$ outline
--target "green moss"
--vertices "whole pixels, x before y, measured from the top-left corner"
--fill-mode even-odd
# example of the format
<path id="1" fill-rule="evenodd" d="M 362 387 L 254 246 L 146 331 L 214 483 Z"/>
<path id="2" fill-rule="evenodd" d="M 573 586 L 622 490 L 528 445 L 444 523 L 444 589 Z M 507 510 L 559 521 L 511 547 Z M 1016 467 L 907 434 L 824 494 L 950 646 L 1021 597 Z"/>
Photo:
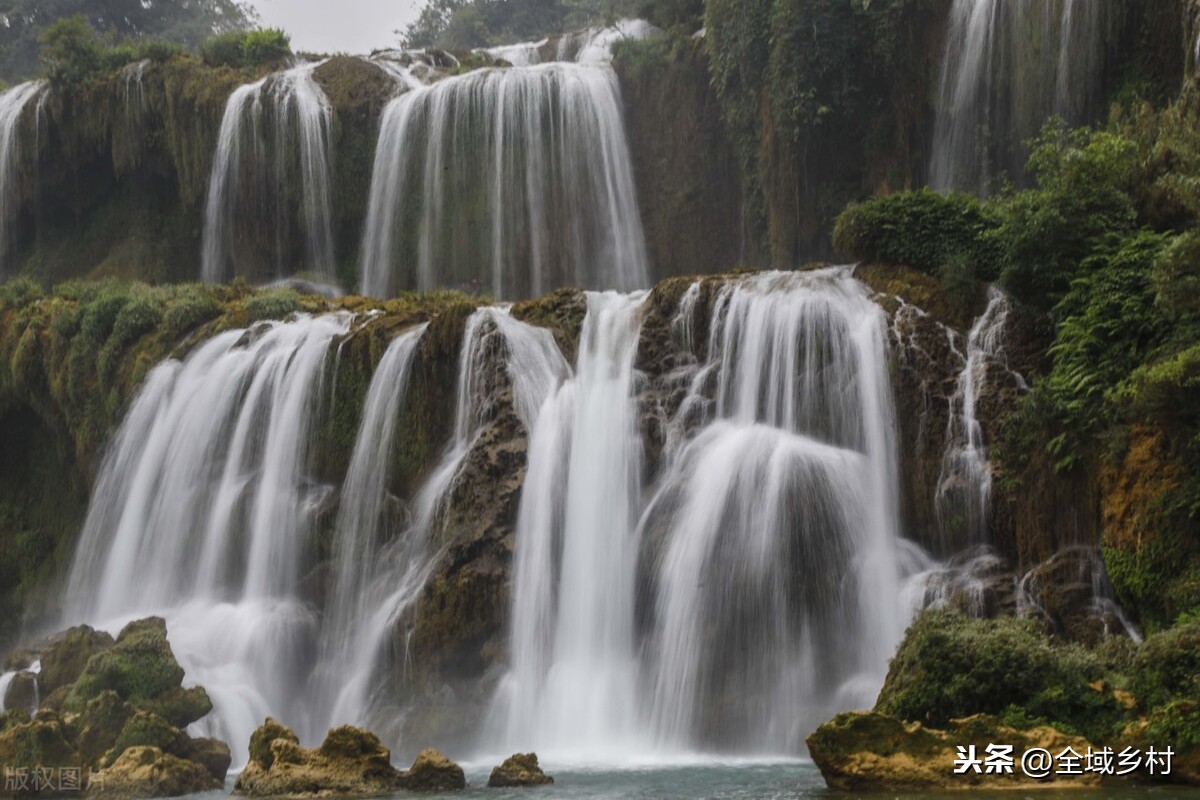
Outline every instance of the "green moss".
<path id="1" fill-rule="evenodd" d="M 299 295 L 291 289 L 275 289 L 256 294 L 250 297 L 244 302 L 243 307 L 246 316 L 249 321 L 278 320 L 284 319 L 288 316 L 301 310 L 301 303 Z"/>
<path id="2" fill-rule="evenodd" d="M 115 691 L 123 700 L 135 702 L 152 701 L 180 686 L 184 673 L 175 658 L 166 637 L 165 625 L 160 618 L 132 623 L 124 628 L 114 646 L 91 657 L 67 698 L 66 707 L 70 710 L 81 711 L 91 699 L 108 690 Z"/>
<path id="3" fill-rule="evenodd" d="M 183 732 L 159 716 L 150 712 L 141 711 L 134 714 L 127 720 L 111 750 L 105 756 L 105 762 L 111 765 L 127 748 L 141 746 L 151 746 L 180 757 L 187 757 L 189 741 Z"/>
<path id="4" fill-rule="evenodd" d="M 298 745 L 298 739 L 292 731 L 272 718 L 268 718 L 263 725 L 256 729 L 251 737 L 249 747 L 249 758 L 265 770 L 272 766 L 274 759 L 271 749 L 271 743 L 278 739 L 283 739 L 292 743 Z"/>

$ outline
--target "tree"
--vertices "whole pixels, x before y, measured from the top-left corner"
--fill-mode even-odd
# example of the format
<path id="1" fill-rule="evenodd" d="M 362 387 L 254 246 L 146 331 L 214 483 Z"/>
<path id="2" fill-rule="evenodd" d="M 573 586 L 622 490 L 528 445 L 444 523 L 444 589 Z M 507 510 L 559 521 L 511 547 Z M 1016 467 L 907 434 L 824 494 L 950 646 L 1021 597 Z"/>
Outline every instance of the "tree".
<path id="1" fill-rule="evenodd" d="M 245 0 L 0 0 L 0 79 L 13 82 L 31 77 L 38 72 L 39 39 L 44 31 L 60 19 L 81 15 L 89 26 L 110 43 L 122 40 L 151 38 L 168 40 L 192 47 L 212 35 L 251 28 L 258 18 Z"/>

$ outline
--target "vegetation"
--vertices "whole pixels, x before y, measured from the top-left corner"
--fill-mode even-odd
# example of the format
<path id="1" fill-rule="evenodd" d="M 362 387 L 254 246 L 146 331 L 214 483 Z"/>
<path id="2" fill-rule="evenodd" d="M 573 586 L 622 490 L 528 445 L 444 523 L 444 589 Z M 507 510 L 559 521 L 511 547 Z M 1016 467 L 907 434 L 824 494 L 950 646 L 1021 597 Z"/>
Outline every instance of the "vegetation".
<path id="1" fill-rule="evenodd" d="M 201 43 L 199 47 L 199 54 L 206 65 L 215 67 L 226 66 L 237 68 L 248 68 L 279 63 L 291 55 L 290 38 L 284 31 L 277 29 L 263 29 L 247 31 L 233 31 L 213 37 Z"/>
<path id="2" fill-rule="evenodd" d="M 982 712 L 999 716 L 1004 723 L 1021 729 L 1047 723 L 1064 732 L 1080 734 L 1095 742 L 1115 736 L 1129 715 L 1111 692 L 1096 690 L 1095 683 L 1108 677 L 1101 657 L 1079 645 L 1054 643 L 1038 630 L 1033 620 L 1010 618 L 983 620 L 971 618 L 949 608 L 924 611 L 911 627 L 893 661 L 875 710 L 901 719 L 921 721 L 932 726 L 946 726 L 951 720 Z"/>
<path id="3" fill-rule="evenodd" d="M 177 46 L 194 47 L 209 36 L 250 28 L 257 18 L 249 4 L 240 0 L 23 0 L 8 0 L 0 12 L 0 79 L 11 83 L 34 76 L 39 70 L 39 44 L 47 31 L 63 19 L 78 15 L 95 32 L 104 47 L 116 49 L 116 45 L 146 53 L 141 57 L 151 57 L 150 52 L 171 46 L 154 42 L 171 43 Z"/>

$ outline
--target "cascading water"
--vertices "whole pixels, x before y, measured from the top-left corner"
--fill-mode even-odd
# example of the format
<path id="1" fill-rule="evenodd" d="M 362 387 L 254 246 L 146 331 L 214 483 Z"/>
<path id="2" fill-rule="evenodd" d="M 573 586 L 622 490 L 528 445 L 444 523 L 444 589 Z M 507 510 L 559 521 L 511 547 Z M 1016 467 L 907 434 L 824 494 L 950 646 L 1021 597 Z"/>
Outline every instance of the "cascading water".
<path id="1" fill-rule="evenodd" d="M 731 282 L 711 309 L 709 363 L 697 371 L 694 392 L 715 389 L 713 414 L 672 460 L 635 526 L 642 505 L 641 454 L 633 364 L 639 324 L 639 297 L 590 294 L 577 375 L 544 405 L 534 430 L 518 520 L 514 570 L 510 672 L 496 693 L 490 744 L 497 749 L 532 746 L 558 760 L 643 757 L 647 752 L 709 747 L 790 753 L 830 710 L 870 703 L 908 619 L 897 552 L 896 472 L 884 316 L 846 270 L 798 274 L 777 273 Z M 684 294 L 680 316 L 694 313 L 699 286 Z M 650 575 L 650 588 L 639 587 L 638 574 Z M 691 328 L 677 318 L 679 335 Z"/>
<path id="2" fill-rule="evenodd" d="M 312 75 L 320 63 L 305 63 L 236 89 L 226 103 L 209 181 L 202 249 L 202 280 L 221 283 L 237 274 L 281 278 L 287 265 L 300 262 L 304 270 L 330 282 L 335 275 L 331 201 L 332 107 Z M 294 254 L 289 236 L 294 229 L 303 230 L 303 248 Z M 263 256 L 273 273 L 262 275 L 262 267 L 252 260 Z M 255 229 L 263 226 L 272 233 L 265 242 Z M 262 209 L 274 209 L 271 220 L 262 219 Z M 287 198 L 298 195 L 297 207 L 291 207 Z M 299 192 L 289 191 L 289 186 L 299 186 Z"/>
<path id="3" fill-rule="evenodd" d="M 330 491 L 305 477 L 325 366 L 332 339 L 347 332 L 352 317 L 338 314 L 223 332 L 195 350 L 184 362 L 166 361 L 151 372 L 106 455 L 71 571 L 67 622 L 88 622 L 113 630 L 141 615 L 156 613 L 167 619 L 173 647 L 189 679 L 208 688 L 216 712 L 197 725 L 204 733 L 234 744 L 235 759 L 245 758 L 242 746 L 266 714 L 281 713 L 303 722 L 302 669 L 316 633 L 316 619 L 299 597 L 299 570 L 312 543 L 313 519 Z"/>
<path id="4" fill-rule="evenodd" d="M 512 668 L 498 699 L 499 735 L 507 742 L 518 741 L 552 754 L 570 748 L 600 758 L 614 746 L 628 748 L 639 733 L 636 702 L 637 669 L 634 634 L 635 573 L 637 554 L 635 531 L 641 487 L 641 449 L 633 389 L 633 361 L 637 346 L 642 295 L 589 294 L 576 373 L 541 408 L 531 434 L 527 471 L 518 517 L 513 571 Z"/>
<path id="5" fill-rule="evenodd" d="M 43 94 L 45 84 L 41 81 L 33 81 L 19 85 L 0 93 L 0 282 L 8 277 L 7 270 L 14 235 L 10 229 L 18 210 L 17 206 L 20 190 L 18 184 L 18 159 L 20 154 L 19 129 L 25 107 L 33 98 Z"/>
<path id="6" fill-rule="evenodd" d="M 1037 134 L 1044 121 L 1056 114 L 1072 125 L 1089 122 L 1099 110 L 1106 62 L 1125 12 L 1124 3 L 1087 0 L 953 0 L 939 88 L 929 184 L 937 189 L 972 191 L 987 195 L 995 180 L 1005 175 L 1019 185 L 1024 181 L 1024 141 Z"/>
<path id="7" fill-rule="evenodd" d="M 611 68 L 597 60 L 590 64 L 559 63 L 469 72 L 412 90 L 393 100 L 384 112 L 374 167 L 361 261 L 361 288 L 366 295 L 389 296 L 405 288 L 456 287 L 490 292 L 497 297 L 530 297 L 562 285 L 627 290 L 648 286 L 649 271 L 617 78 Z"/>
<path id="8" fill-rule="evenodd" d="M 990 544 L 988 512 L 992 481 L 992 474 L 982 428 L 977 413 L 977 404 L 992 362 L 1003 359 L 1005 328 L 1009 310 L 1008 298 L 998 289 L 991 287 L 986 311 L 976 320 L 968 335 L 965 354 L 953 351 L 963 359 L 963 368 L 959 375 L 955 393 L 951 398 L 946 435 L 946 446 L 935 501 L 943 541 L 967 545 Z"/>

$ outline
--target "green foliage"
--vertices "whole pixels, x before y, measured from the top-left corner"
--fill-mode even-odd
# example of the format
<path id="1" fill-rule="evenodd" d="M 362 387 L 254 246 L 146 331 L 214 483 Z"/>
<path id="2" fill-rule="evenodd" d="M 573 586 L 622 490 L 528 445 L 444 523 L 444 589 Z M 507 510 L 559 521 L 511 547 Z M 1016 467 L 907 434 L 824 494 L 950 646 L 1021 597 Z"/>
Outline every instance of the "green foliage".
<path id="1" fill-rule="evenodd" d="M 168 339 L 175 340 L 179 339 L 199 326 L 220 316 L 225 311 L 220 302 L 203 287 L 197 286 L 185 290 L 163 316 L 162 325 L 163 333 Z"/>
<path id="2" fill-rule="evenodd" d="M 30 278 L 22 276 L 0 284 L 0 309 L 21 307 L 29 305 L 42 297 L 43 293 L 41 286 L 35 281 Z"/>
<path id="3" fill-rule="evenodd" d="M 1174 701 L 1154 710 L 1150 715 L 1147 728 L 1145 732 L 1150 741 L 1169 743 L 1177 752 L 1189 748 L 1200 747 L 1200 704 L 1193 698 Z"/>
<path id="4" fill-rule="evenodd" d="M 98 35 L 98 50 L 118 45 L 136 50 L 136 56 L 126 52 L 129 62 L 147 58 L 165 62 L 183 47 L 193 47 L 206 37 L 223 32 L 248 28 L 256 17 L 250 5 L 242 0 L 187 0 L 183 2 L 128 0 L 7 0 L 0 11 L 4 24 L 0 25 L 0 78 L 14 83 L 32 77 L 39 70 L 39 41 L 44 32 L 60 20 L 79 14 Z"/>
<path id="5" fill-rule="evenodd" d="M 1132 232 L 1136 214 L 1129 192 L 1137 161 L 1136 149 L 1130 140 L 1113 133 L 1066 129 L 1061 121 L 1048 123 L 1039 139 L 1034 142 L 1027 169 L 1036 181 L 1036 189 L 1018 192 L 994 201 L 1000 224 L 994 234 L 1001 260 L 1001 280 L 1007 291 L 1020 301 L 1047 311 L 1065 294 L 1081 264 L 1107 236 Z"/>
<path id="6" fill-rule="evenodd" d="M 953 719 L 984 713 L 1002 716 L 1008 724 L 1024 727 L 1045 722 L 1096 741 L 1111 735 L 1127 717 L 1113 695 L 1095 690 L 1089 684 L 1104 677 L 1104 665 L 1096 655 L 1076 645 L 1058 645 L 1038 631 L 1033 620 L 1009 618 L 979 621 L 950 608 L 924 611 L 911 626 L 892 663 L 874 710 L 902 719 L 943 726 Z"/>
<path id="7" fill-rule="evenodd" d="M 277 289 L 266 291 L 253 295 L 244 302 L 243 308 L 249 321 L 276 320 L 282 320 L 291 314 L 301 310 L 301 301 L 299 295 L 291 289 Z"/>
<path id="8" fill-rule="evenodd" d="M 944 194 L 922 189 L 915 191 L 880 196 L 848 206 L 837 218 L 833 236 L 834 246 L 841 255 L 858 260 L 908 266 L 931 275 L 939 275 L 951 260 L 969 265 L 976 276 L 983 279 L 995 278 L 995 257 L 989 236 L 998 223 L 989 208 L 972 196 L 954 193 Z"/>
<path id="9" fill-rule="evenodd" d="M 55 86 L 77 88 L 89 81 L 129 64 L 147 59 L 164 63 L 184 51 L 178 44 L 156 39 L 129 40 L 113 45 L 105 44 L 82 14 L 57 20 L 42 32 L 40 56 L 47 76 Z"/>
<path id="10" fill-rule="evenodd" d="M 265 65 L 277 64 L 291 56 L 290 37 L 281 29 L 262 29 L 242 32 L 235 31 L 219 35 L 206 40 L 199 45 L 199 53 L 205 64 L 213 67 L 226 66 L 236 68 L 247 68 Z"/>
<path id="11" fill-rule="evenodd" d="M 609 24 L 624 16 L 639 15 L 662 27 L 690 27 L 689 35 L 698 25 L 703 0 L 544 0 L 506 0 L 500 3 L 489 0 L 426 0 L 417 18 L 402 34 L 403 45 L 410 48 L 434 46 L 458 50 L 532 40 L 576 30 L 596 24 Z"/>
<path id="12" fill-rule="evenodd" d="M 1194 700 L 1200 696 L 1200 624 L 1193 623 L 1175 627 L 1148 637 L 1143 643 L 1134 661 L 1131 686 L 1141 708 L 1145 710 L 1153 709 L 1176 700 Z"/>

